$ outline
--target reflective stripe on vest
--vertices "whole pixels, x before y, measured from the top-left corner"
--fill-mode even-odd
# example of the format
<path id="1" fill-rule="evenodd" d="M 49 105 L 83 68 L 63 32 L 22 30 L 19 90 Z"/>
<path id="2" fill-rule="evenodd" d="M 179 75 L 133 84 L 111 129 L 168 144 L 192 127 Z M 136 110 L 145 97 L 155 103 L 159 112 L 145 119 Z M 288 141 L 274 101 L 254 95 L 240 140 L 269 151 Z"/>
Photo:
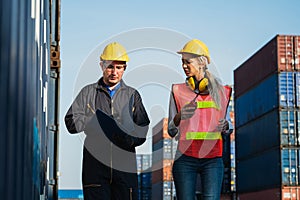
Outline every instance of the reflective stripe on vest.
<path id="1" fill-rule="evenodd" d="M 187 132 L 186 135 L 186 140 L 213 140 L 222 139 L 221 132 Z"/>
<path id="2" fill-rule="evenodd" d="M 219 109 L 214 101 L 198 101 L 197 104 L 197 108 L 215 108 L 219 110 Z"/>

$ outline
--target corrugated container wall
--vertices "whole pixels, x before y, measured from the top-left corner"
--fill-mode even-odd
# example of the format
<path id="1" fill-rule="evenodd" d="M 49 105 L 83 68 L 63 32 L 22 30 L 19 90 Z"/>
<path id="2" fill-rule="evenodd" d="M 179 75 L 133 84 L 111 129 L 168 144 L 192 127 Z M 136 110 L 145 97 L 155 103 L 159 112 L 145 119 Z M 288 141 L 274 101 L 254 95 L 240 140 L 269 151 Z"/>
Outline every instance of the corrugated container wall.
<path id="1" fill-rule="evenodd" d="M 48 100 L 47 104 L 48 108 L 48 135 L 47 146 L 48 160 L 49 160 L 47 172 L 48 174 L 48 187 L 47 191 L 49 199 L 53 198 L 54 199 L 58 198 L 58 172 L 59 168 L 58 163 L 58 156 L 59 152 L 58 148 L 59 134 L 59 124 L 60 90 L 60 70 L 61 66 L 60 53 L 60 7 L 60 0 L 51 0 L 50 9 L 50 23 L 46 24 L 49 26 L 50 32 L 50 74 L 49 79 Z"/>
<path id="2" fill-rule="evenodd" d="M 273 109 L 273 110 L 239 128 L 236 129 L 237 133 L 236 140 L 237 140 L 236 145 L 236 159 L 238 160 L 245 159 L 252 156 L 272 148 L 281 146 L 282 147 L 299 147 L 299 142 L 298 138 L 300 127 L 299 117 L 300 115 L 300 110 L 290 109 Z"/>
<path id="3" fill-rule="evenodd" d="M 238 68 L 234 70 L 234 85 L 235 97 L 238 97 L 265 79 L 271 74 L 283 71 L 299 71 L 300 69 L 299 63 L 300 49 L 300 42 L 299 36 L 277 35 L 272 39 L 252 56 L 242 64 Z"/>
<path id="4" fill-rule="evenodd" d="M 0 57 L 0 93 L 2 94 L 0 100 L 0 108 L 1 112 L 0 119 L 1 134 L 0 147 L 0 178 L 0 189 L 1 199 L 22 199 L 31 200 L 43 198 L 46 199 L 57 199 L 56 164 L 56 151 L 55 147 L 56 141 L 53 137 L 49 137 L 49 121 L 53 126 L 57 118 L 57 102 L 53 96 L 56 92 L 49 93 L 49 87 L 54 86 L 50 81 L 50 39 L 52 31 L 59 33 L 57 21 L 52 21 L 55 26 L 55 30 L 50 28 L 50 15 L 54 13 L 58 14 L 58 10 L 53 10 L 52 3 L 56 2 L 59 6 L 59 0 L 55 1 L 31 0 L 33 1 L 13 0 L 2 0 L 0 3 L 0 27 L 1 48 Z M 51 104 L 48 104 L 50 99 Z"/>
<path id="5" fill-rule="evenodd" d="M 296 101 L 297 87 L 298 89 L 297 81 L 299 81 L 299 72 L 282 72 L 278 74 L 273 74 L 268 77 L 262 82 L 245 93 L 235 99 L 235 112 L 238 113 L 238 117 L 236 119 L 236 127 L 238 128 L 272 110 L 275 108 L 295 108 L 299 106 L 298 101 Z"/>
<path id="6" fill-rule="evenodd" d="M 236 172 L 238 176 L 237 181 L 238 191 L 241 193 L 262 190 L 284 186 L 299 186 L 300 170 L 299 165 L 300 167 L 300 152 L 298 148 L 282 148 L 279 147 L 262 152 L 258 155 L 244 160 L 238 160 Z"/>

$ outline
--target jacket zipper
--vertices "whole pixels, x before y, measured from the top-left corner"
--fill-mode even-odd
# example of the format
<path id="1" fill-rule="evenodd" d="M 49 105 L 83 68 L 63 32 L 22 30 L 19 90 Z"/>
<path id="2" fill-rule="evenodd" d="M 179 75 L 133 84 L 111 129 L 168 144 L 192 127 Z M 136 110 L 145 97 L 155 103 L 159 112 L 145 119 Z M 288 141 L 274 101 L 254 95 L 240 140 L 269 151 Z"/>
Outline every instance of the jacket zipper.
<path id="1" fill-rule="evenodd" d="M 110 157 L 110 171 L 111 175 L 110 180 L 110 184 L 112 183 L 113 179 L 113 167 L 112 169 L 113 165 L 112 160 L 113 159 L 112 150 L 113 144 L 111 140 L 110 142 L 110 152 L 111 150 Z M 111 99 L 111 113 L 112 117 L 114 114 L 114 110 L 113 103 L 114 101 L 112 97 Z M 118 95 L 116 94 L 119 93 L 122 88 L 119 88 L 114 95 L 114 96 Z"/>
<path id="2" fill-rule="evenodd" d="M 110 172 L 111 176 L 110 179 L 110 183 L 111 185 L 112 181 L 113 176 L 112 178 L 113 174 L 112 163 L 112 145 L 113 145 L 111 141 L 110 144 L 110 149 L 111 153 L 109 154 L 111 155 L 110 158 Z"/>
<path id="3" fill-rule="evenodd" d="M 130 192 L 130 200 L 134 199 L 132 197 L 132 188 L 129 188 Z"/>
<path id="4" fill-rule="evenodd" d="M 110 156 L 110 171 L 111 175 L 110 180 L 110 185 L 112 182 L 113 171 L 112 166 L 113 168 L 112 163 L 113 165 L 112 161 L 113 157 L 112 152 L 113 154 L 112 150 L 113 144 L 111 140 L 110 143 L 110 153 L 111 151 Z M 113 99 L 111 99 L 111 113 L 112 117 L 114 113 L 113 104 Z"/>

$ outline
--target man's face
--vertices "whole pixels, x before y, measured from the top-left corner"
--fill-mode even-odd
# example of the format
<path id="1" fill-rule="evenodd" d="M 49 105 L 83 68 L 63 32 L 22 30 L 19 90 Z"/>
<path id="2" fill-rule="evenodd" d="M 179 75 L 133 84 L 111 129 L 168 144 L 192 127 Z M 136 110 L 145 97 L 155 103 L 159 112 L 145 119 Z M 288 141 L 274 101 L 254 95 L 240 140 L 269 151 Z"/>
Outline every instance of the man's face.
<path id="1" fill-rule="evenodd" d="M 121 81 L 123 74 L 126 68 L 126 62 L 122 61 L 104 61 L 100 63 L 100 64 L 103 71 L 103 80 L 105 84 L 111 87 L 115 86 L 117 84 Z"/>

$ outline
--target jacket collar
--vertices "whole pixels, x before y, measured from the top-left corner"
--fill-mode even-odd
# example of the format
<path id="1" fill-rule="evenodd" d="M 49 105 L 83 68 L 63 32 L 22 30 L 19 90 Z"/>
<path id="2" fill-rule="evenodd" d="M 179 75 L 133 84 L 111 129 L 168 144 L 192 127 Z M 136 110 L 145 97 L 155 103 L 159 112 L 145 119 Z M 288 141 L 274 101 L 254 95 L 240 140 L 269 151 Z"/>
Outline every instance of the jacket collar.
<path id="1" fill-rule="evenodd" d="M 106 90 L 106 86 L 104 82 L 103 81 L 103 77 L 101 77 L 95 84 L 96 89 L 99 89 Z M 120 83 L 120 88 L 118 89 L 124 88 L 122 87 L 126 87 L 126 85 L 122 79 L 121 78 L 119 85 Z"/>

